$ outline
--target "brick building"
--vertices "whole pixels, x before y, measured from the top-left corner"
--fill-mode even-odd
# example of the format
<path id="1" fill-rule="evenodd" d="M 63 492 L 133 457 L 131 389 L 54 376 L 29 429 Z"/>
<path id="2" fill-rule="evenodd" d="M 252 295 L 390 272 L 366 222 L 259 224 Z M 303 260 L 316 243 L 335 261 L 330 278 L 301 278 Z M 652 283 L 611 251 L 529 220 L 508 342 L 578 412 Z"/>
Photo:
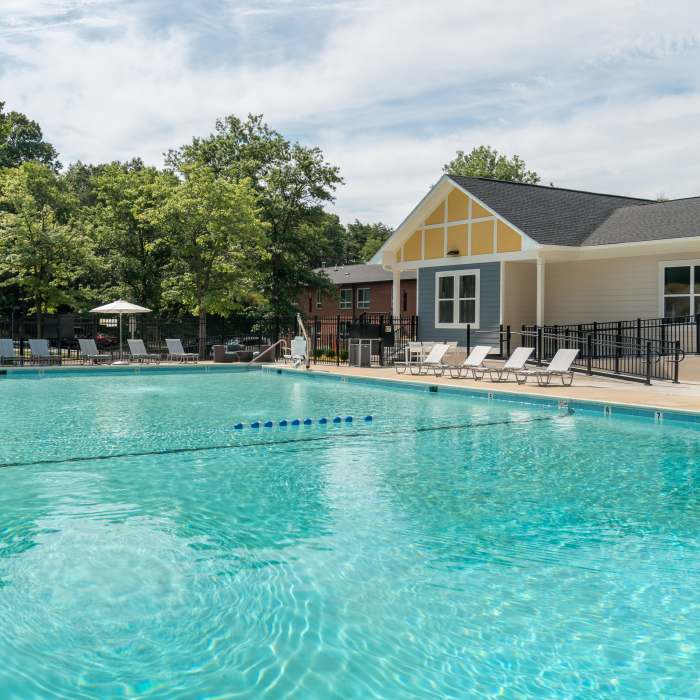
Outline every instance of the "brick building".
<path id="1" fill-rule="evenodd" d="M 302 312 L 310 316 L 328 316 L 343 315 L 357 317 L 365 313 L 383 313 L 390 314 L 392 310 L 392 273 L 383 269 L 381 265 L 354 265 L 320 268 L 316 272 L 324 272 L 335 286 L 335 294 L 324 294 L 319 290 L 308 287 L 300 296 L 299 307 Z M 413 316 L 416 312 L 416 272 L 408 272 L 401 275 L 399 300 L 401 316 Z"/>

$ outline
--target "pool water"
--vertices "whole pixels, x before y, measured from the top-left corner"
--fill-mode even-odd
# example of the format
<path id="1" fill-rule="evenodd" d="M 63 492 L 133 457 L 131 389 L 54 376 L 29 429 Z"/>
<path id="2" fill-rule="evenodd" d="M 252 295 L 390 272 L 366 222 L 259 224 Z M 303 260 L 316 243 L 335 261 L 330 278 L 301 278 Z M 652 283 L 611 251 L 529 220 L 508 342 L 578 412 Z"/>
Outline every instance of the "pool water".
<path id="1" fill-rule="evenodd" d="M 700 431 L 632 418 L 606 418 L 550 408 L 268 372 L 151 372 L 0 379 L 0 698 L 462 698 L 469 697 L 626 698 L 700 697 Z M 236 421 L 355 415 L 353 424 L 236 431 Z M 356 420 L 368 413 L 376 417 L 371 424 Z"/>

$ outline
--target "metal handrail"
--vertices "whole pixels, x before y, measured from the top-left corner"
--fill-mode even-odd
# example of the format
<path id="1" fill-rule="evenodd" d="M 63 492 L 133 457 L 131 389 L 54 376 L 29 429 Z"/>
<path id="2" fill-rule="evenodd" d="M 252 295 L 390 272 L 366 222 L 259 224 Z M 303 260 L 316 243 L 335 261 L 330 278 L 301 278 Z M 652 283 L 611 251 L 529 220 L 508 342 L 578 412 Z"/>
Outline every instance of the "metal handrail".
<path id="1" fill-rule="evenodd" d="M 260 358 L 268 353 L 278 346 L 283 345 L 287 349 L 288 347 L 285 339 L 281 338 L 273 344 L 258 354 L 258 355 L 248 362 L 248 364 L 252 364 L 260 360 Z"/>

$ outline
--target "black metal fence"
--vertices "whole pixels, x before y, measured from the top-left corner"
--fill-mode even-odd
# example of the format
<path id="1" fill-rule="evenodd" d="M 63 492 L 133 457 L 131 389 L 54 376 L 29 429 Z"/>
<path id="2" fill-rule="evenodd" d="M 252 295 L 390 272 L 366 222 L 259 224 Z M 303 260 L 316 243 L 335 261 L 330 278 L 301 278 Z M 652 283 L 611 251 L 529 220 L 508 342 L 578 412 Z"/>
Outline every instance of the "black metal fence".
<path id="1" fill-rule="evenodd" d="M 48 340 L 52 363 L 77 364 L 82 362 L 78 340 L 84 338 L 94 338 L 99 351 L 120 360 L 120 330 L 118 316 L 66 314 L 44 316 L 40 328 L 36 317 L 0 317 L 0 339 L 13 339 L 17 362 L 22 363 L 32 360 L 28 339 L 41 338 Z M 366 314 L 356 318 L 349 316 L 315 317 L 305 319 L 304 323 L 312 342 L 312 363 L 317 364 L 348 364 L 349 339 L 355 337 L 372 338 L 373 364 L 389 364 L 404 351 L 406 344 L 417 337 L 417 317 L 394 317 L 382 314 Z M 296 317 L 234 315 L 227 318 L 208 316 L 205 356 L 210 358 L 212 345 L 235 345 L 253 353 L 261 353 L 280 340 L 285 341 L 265 356 L 267 360 L 279 359 L 290 346 L 292 338 L 299 333 Z M 148 352 L 167 355 L 166 338 L 180 338 L 185 352 L 199 352 L 198 319 L 194 317 L 167 318 L 149 314 L 124 317 L 121 332 L 124 355 L 128 357 L 127 338 L 143 338 Z"/>
<path id="2" fill-rule="evenodd" d="M 580 324 L 546 325 L 541 327 L 543 334 L 557 336 L 566 332 L 582 338 L 592 334 L 594 344 L 612 342 L 625 345 L 630 341 L 639 345 L 649 341 L 674 346 L 677 341 L 685 354 L 696 354 L 700 352 L 700 314 L 690 316 L 595 322 Z M 538 327 L 534 325 L 522 326 L 522 332 L 537 332 Z"/>
<path id="3" fill-rule="evenodd" d="M 332 317 L 309 317 L 305 322 L 312 346 L 311 357 L 312 364 L 340 365 L 348 363 L 350 339 L 355 338 L 363 338 L 371 340 L 371 362 L 377 365 L 390 365 L 396 358 L 403 357 L 408 342 L 417 340 L 418 320 L 416 316 L 405 316 L 395 317 L 387 314 L 369 313 L 356 318 L 340 315 Z"/>

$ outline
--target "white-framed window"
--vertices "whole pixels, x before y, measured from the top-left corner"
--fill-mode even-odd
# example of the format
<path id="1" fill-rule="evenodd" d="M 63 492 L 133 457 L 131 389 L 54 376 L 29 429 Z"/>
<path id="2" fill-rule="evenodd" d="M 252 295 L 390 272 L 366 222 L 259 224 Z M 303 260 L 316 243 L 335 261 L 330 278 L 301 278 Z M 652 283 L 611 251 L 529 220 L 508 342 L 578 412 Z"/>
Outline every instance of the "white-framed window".
<path id="1" fill-rule="evenodd" d="M 353 293 L 351 288 L 344 288 L 340 289 L 339 296 L 339 309 L 352 309 L 352 299 Z"/>
<path id="2" fill-rule="evenodd" d="M 435 328 L 466 328 L 468 325 L 475 329 L 479 329 L 479 309 L 480 270 L 469 270 L 462 271 L 436 272 L 435 312 Z"/>
<path id="3" fill-rule="evenodd" d="M 370 288 L 357 288 L 357 309 L 368 309 L 370 306 Z"/>
<path id="4" fill-rule="evenodd" d="M 322 307 L 323 303 L 323 294 L 321 289 L 317 289 L 316 292 L 316 298 L 315 300 L 316 308 L 318 308 Z"/>
<path id="5" fill-rule="evenodd" d="M 664 262 L 660 264 L 660 295 L 659 310 L 661 315 L 666 318 L 684 317 L 700 313 L 700 260 L 682 261 L 677 261 Z"/>

